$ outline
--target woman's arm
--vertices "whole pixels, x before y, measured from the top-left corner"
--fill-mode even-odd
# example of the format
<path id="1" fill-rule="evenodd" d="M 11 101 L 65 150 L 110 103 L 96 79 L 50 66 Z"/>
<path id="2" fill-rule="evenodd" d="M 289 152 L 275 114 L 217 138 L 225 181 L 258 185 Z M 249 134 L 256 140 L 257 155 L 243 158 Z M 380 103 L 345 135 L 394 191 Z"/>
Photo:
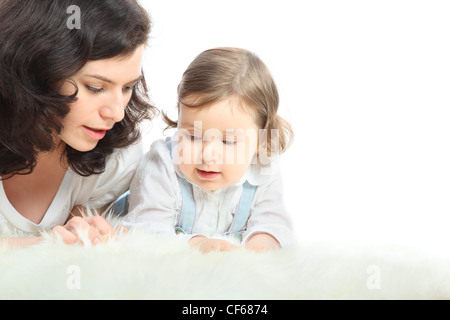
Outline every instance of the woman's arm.
<path id="1" fill-rule="evenodd" d="M 22 238 L 4 238 L 0 239 L 0 246 L 5 246 L 12 249 L 29 247 L 30 246 L 40 243 L 43 239 L 43 237 L 24 237 Z"/>
<path id="2" fill-rule="evenodd" d="M 58 225 L 52 229 L 52 235 L 60 238 L 67 244 L 76 244 L 82 242 L 82 234 L 86 234 L 91 244 L 95 245 L 106 239 L 115 238 L 116 236 L 115 230 L 112 227 L 102 216 L 91 216 L 89 217 L 84 215 L 83 207 L 79 206 L 75 206 L 70 216 L 65 225 Z M 6 246 L 12 249 L 28 247 L 39 243 L 45 238 L 36 236 L 34 237 L 0 238 L 0 246 Z"/>

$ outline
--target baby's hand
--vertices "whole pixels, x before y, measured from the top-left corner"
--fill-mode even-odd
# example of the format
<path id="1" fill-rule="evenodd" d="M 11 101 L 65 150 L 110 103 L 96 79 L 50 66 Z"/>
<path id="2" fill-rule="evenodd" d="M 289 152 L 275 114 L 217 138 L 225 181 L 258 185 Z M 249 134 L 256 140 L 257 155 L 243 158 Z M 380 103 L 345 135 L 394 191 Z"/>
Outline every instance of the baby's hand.
<path id="1" fill-rule="evenodd" d="M 255 251 L 261 252 L 275 250 L 280 248 L 280 244 L 279 243 L 275 238 L 270 235 L 266 233 L 260 233 L 262 234 L 257 234 L 250 238 L 250 240 L 246 243 L 245 247 L 248 249 Z"/>
<path id="2" fill-rule="evenodd" d="M 193 247 L 197 248 L 203 253 L 208 253 L 212 251 L 229 251 L 237 248 L 239 247 L 225 240 L 215 239 L 210 239 L 203 236 L 195 236 L 189 240 L 189 244 Z"/>

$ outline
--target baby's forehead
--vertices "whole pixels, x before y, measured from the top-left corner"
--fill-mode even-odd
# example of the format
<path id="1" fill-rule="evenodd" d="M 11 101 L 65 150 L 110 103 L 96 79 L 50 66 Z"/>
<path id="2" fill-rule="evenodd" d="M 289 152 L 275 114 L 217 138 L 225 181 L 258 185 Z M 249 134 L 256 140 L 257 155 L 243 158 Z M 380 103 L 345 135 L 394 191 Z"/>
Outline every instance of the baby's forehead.
<path id="1" fill-rule="evenodd" d="M 219 116 L 229 116 L 237 118 L 247 117 L 251 117 L 255 123 L 259 123 L 259 116 L 255 107 L 245 102 L 244 100 L 237 97 L 232 96 L 226 98 L 205 103 L 201 103 L 201 99 L 197 97 L 192 97 L 188 100 L 183 100 L 179 105 L 179 121 L 184 116 L 191 114 L 197 116 L 215 117 Z"/>
<path id="2" fill-rule="evenodd" d="M 185 135 L 199 134 L 204 135 L 218 137 L 231 136 L 235 137 L 248 136 L 253 136 L 258 133 L 261 129 L 253 128 L 230 128 L 226 129 L 211 127 L 205 128 L 201 121 L 195 121 L 193 126 L 188 125 L 184 127 L 182 123 L 178 128 L 178 134 Z"/>
<path id="3" fill-rule="evenodd" d="M 252 129 L 259 129 L 258 125 L 253 114 L 248 112 L 247 110 L 225 102 L 214 103 L 214 104 L 197 107 L 191 107 L 183 106 L 180 110 L 178 122 L 180 127 L 190 130 L 203 131 L 210 129 L 215 129 L 224 133 L 229 132 L 229 133 Z"/>

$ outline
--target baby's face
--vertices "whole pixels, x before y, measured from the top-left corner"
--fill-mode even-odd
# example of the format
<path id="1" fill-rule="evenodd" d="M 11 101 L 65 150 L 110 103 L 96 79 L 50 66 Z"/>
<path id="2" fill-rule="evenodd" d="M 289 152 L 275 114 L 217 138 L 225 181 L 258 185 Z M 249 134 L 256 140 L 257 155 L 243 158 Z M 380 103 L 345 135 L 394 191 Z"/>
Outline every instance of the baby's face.
<path id="1" fill-rule="evenodd" d="M 218 190 L 229 186 L 239 181 L 245 173 L 257 151 L 258 141 L 258 127 L 255 121 L 256 117 L 249 107 L 240 105 L 235 99 L 230 98 L 215 103 L 199 107 L 188 107 L 184 105 L 180 105 L 178 124 L 177 162 L 180 170 L 188 180 L 205 190 Z"/>

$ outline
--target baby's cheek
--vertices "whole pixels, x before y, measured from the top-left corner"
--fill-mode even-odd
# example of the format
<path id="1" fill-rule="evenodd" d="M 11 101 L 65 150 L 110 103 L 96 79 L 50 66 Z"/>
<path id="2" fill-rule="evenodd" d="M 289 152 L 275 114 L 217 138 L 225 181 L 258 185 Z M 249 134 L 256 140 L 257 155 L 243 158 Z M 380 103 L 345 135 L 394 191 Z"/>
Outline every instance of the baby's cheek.
<path id="1" fill-rule="evenodd" d="M 190 180 L 192 180 L 192 173 L 194 169 L 194 167 L 192 165 L 184 163 L 180 163 L 178 166 L 180 170 L 183 174 L 184 176 Z"/>
<path id="2" fill-rule="evenodd" d="M 177 145 L 176 152 L 174 156 L 178 165 L 192 165 L 196 164 L 201 163 L 201 144 L 194 143 L 187 139 L 182 137 Z"/>
<path id="3" fill-rule="evenodd" d="M 245 174 L 249 166 L 248 164 L 234 164 L 232 165 L 227 165 L 224 167 L 222 172 L 225 179 L 227 185 L 231 185 L 239 181 Z"/>

